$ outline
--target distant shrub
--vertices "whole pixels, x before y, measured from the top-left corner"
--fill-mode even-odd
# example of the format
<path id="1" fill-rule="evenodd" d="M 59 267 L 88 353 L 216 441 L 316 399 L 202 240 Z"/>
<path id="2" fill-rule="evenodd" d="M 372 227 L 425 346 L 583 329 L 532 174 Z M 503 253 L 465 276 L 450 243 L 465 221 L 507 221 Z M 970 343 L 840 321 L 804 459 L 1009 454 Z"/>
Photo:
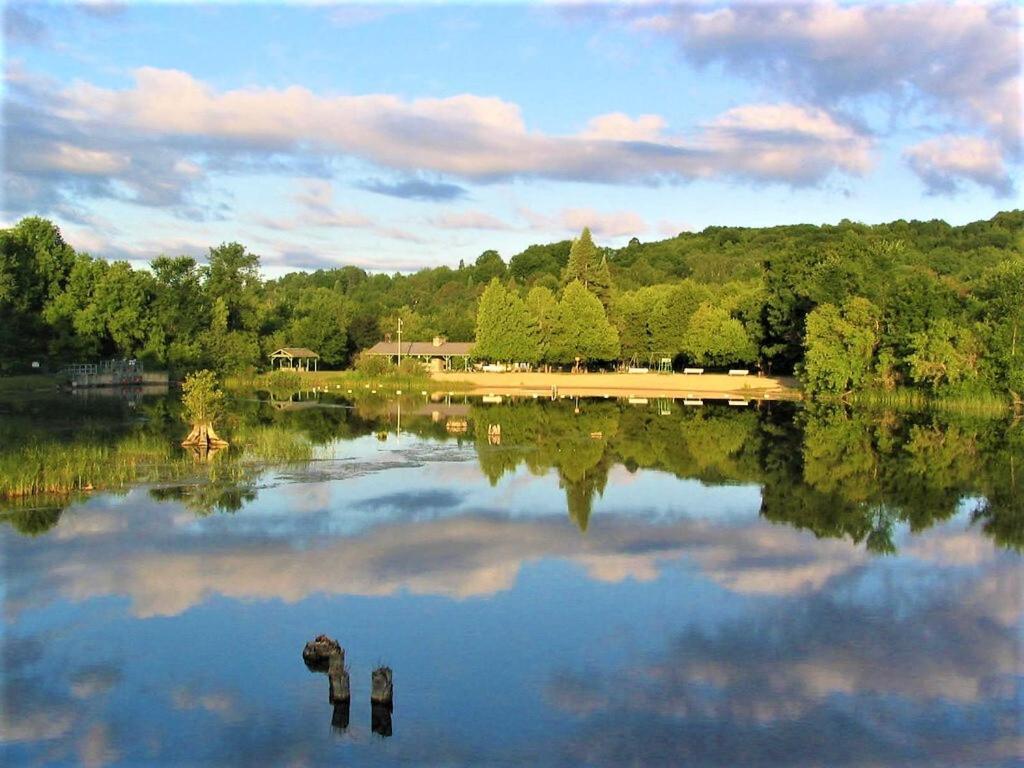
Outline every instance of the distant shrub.
<path id="1" fill-rule="evenodd" d="M 272 391 L 293 392 L 302 389 L 302 375 L 296 371 L 284 369 L 277 369 L 267 374 L 266 379 L 267 387 Z"/>
<path id="2" fill-rule="evenodd" d="M 355 369 L 360 373 L 367 376 L 378 376 L 387 374 L 393 372 L 394 367 L 386 357 L 375 355 L 371 355 L 364 351 L 358 354 L 355 361 Z"/>
<path id="3" fill-rule="evenodd" d="M 408 357 L 403 359 L 397 369 L 401 375 L 412 376 L 418 376 L 424 374 L 424 366 L 418 359 Z"/>

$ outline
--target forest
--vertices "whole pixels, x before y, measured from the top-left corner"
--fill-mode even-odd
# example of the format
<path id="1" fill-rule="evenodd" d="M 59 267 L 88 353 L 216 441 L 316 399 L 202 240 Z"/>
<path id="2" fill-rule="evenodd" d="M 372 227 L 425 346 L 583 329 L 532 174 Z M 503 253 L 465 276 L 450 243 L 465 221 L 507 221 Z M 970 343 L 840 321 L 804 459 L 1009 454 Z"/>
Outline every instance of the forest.
<path id="1" fill-rule="evenodd" d="M 225 374 L 266 368 L 268 352 L 280 346 L 306 346 L 318 351 L 325 367 L 344 367 L 403 322 L 403 338 L 417 341 L 441 334 L 455 341 L 474 341 L 477 359 L 559 366 L 655 365 L 667 357 L 675 369 L 691 364 L 712 369 L 741 365 L 769 373 L 796 373 L 810 392 L 823 394 L 914 387 L 930 393 L 984 393 L 1016 400 L 1024 385 L 1024 211 L 1011 211 L 958 227 L 939 221 L 896 221 L 885 224 L 792 225 L 761 228 L 713 227 L 646 244 L 635 238 L 619 249 L 598 246 L 586 229 L 575 240 L 533 245 L 507 259 L 489 249 L 471 264 L 423 269 L 411 274 L 372 273 L 350 266 L 264 278 L 259 257 L 237 242 L 211 247 L 203 263 L 190 256 L 159 256 L 144 268 L 75 250 L 51 221 L 31 216 L 0 232 L 0 373 L 24 372 L 36 360 L 52 371 L 64 363 L 126 356 L 179 373 L 209 367 Z"/>

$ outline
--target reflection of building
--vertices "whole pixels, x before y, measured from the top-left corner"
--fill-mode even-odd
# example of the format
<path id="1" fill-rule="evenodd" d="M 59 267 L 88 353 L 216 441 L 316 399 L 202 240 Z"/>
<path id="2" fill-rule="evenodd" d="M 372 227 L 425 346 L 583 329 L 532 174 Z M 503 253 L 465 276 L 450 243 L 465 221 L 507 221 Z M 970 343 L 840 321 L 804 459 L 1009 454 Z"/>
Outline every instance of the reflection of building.
<path id="1" fill-rule="evenodd" d="M 85 387 L 135 387 L 147 385 L 167 386 L 169 374 L 165 371 L 144 371 L 143 361 L 134 359 L 105 360 L 99 363 L 78 363 L 65 366 L 61 371 L 68 379 L 72 388 Z"/>
<path id="2" fill-rule="evenodd" d="M 399 357 L 416 359 L 428 365 L 431 370 L 450 370 L 454 367 L 468 369 L 473 346 L 473 342 L 449 342 L 444 336 L 435 336 L 431 342 L 402 342 L 401 345 L 388 339 L 377 344 L 366 350 L 366 354 L 388 357 L 393 362 L 397 362 Z"/>

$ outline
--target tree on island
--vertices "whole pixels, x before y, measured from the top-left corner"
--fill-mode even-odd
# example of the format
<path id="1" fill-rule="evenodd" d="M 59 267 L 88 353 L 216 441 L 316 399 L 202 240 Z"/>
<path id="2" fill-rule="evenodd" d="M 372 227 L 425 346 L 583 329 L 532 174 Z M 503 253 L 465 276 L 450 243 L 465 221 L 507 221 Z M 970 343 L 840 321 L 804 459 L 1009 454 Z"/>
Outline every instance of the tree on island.
<path id="1" fill-rule="evenodd" d="M 192 429 L 181 445 L 188 447 L 208 448 L 226 446 L 228 443 L 217 435 L 213 428 L 213 422 L 223 411 L 224 393 L 218 388 L 216 376 L 212 371 L 204 369 L 188 375 L 182 386 L 183 419 L 192 424 Z"/>

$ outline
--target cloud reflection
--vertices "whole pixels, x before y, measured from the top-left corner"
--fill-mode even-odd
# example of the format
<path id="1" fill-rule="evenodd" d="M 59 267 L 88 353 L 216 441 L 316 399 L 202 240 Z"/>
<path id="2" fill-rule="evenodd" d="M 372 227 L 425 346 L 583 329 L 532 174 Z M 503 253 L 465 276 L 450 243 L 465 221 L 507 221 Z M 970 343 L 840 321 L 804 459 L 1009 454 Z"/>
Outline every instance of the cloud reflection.
<path id="1" fill-rule="evenodd" d="M 565 745 L 568 760 L 594 765 L 616 765 L 632 760 L 648 764 L 749 765 L 995 765 L 1012 763 L 1020 719 L 1017 678 L 1022 672 L 1018 628 L 1022 617 L 1020 571 L 1013 558 L 1003 558 L 962 584 L 922 593 L 911 583 L 887 583 L 869 600 L 849 590 L 836 590 L 770 606 L 710 629 L 693 627 L 669 642 L 664 653 L 623 669 L 558 672 L 549 683 L 549 702 L 578 717 L 578 726 Z"/>

